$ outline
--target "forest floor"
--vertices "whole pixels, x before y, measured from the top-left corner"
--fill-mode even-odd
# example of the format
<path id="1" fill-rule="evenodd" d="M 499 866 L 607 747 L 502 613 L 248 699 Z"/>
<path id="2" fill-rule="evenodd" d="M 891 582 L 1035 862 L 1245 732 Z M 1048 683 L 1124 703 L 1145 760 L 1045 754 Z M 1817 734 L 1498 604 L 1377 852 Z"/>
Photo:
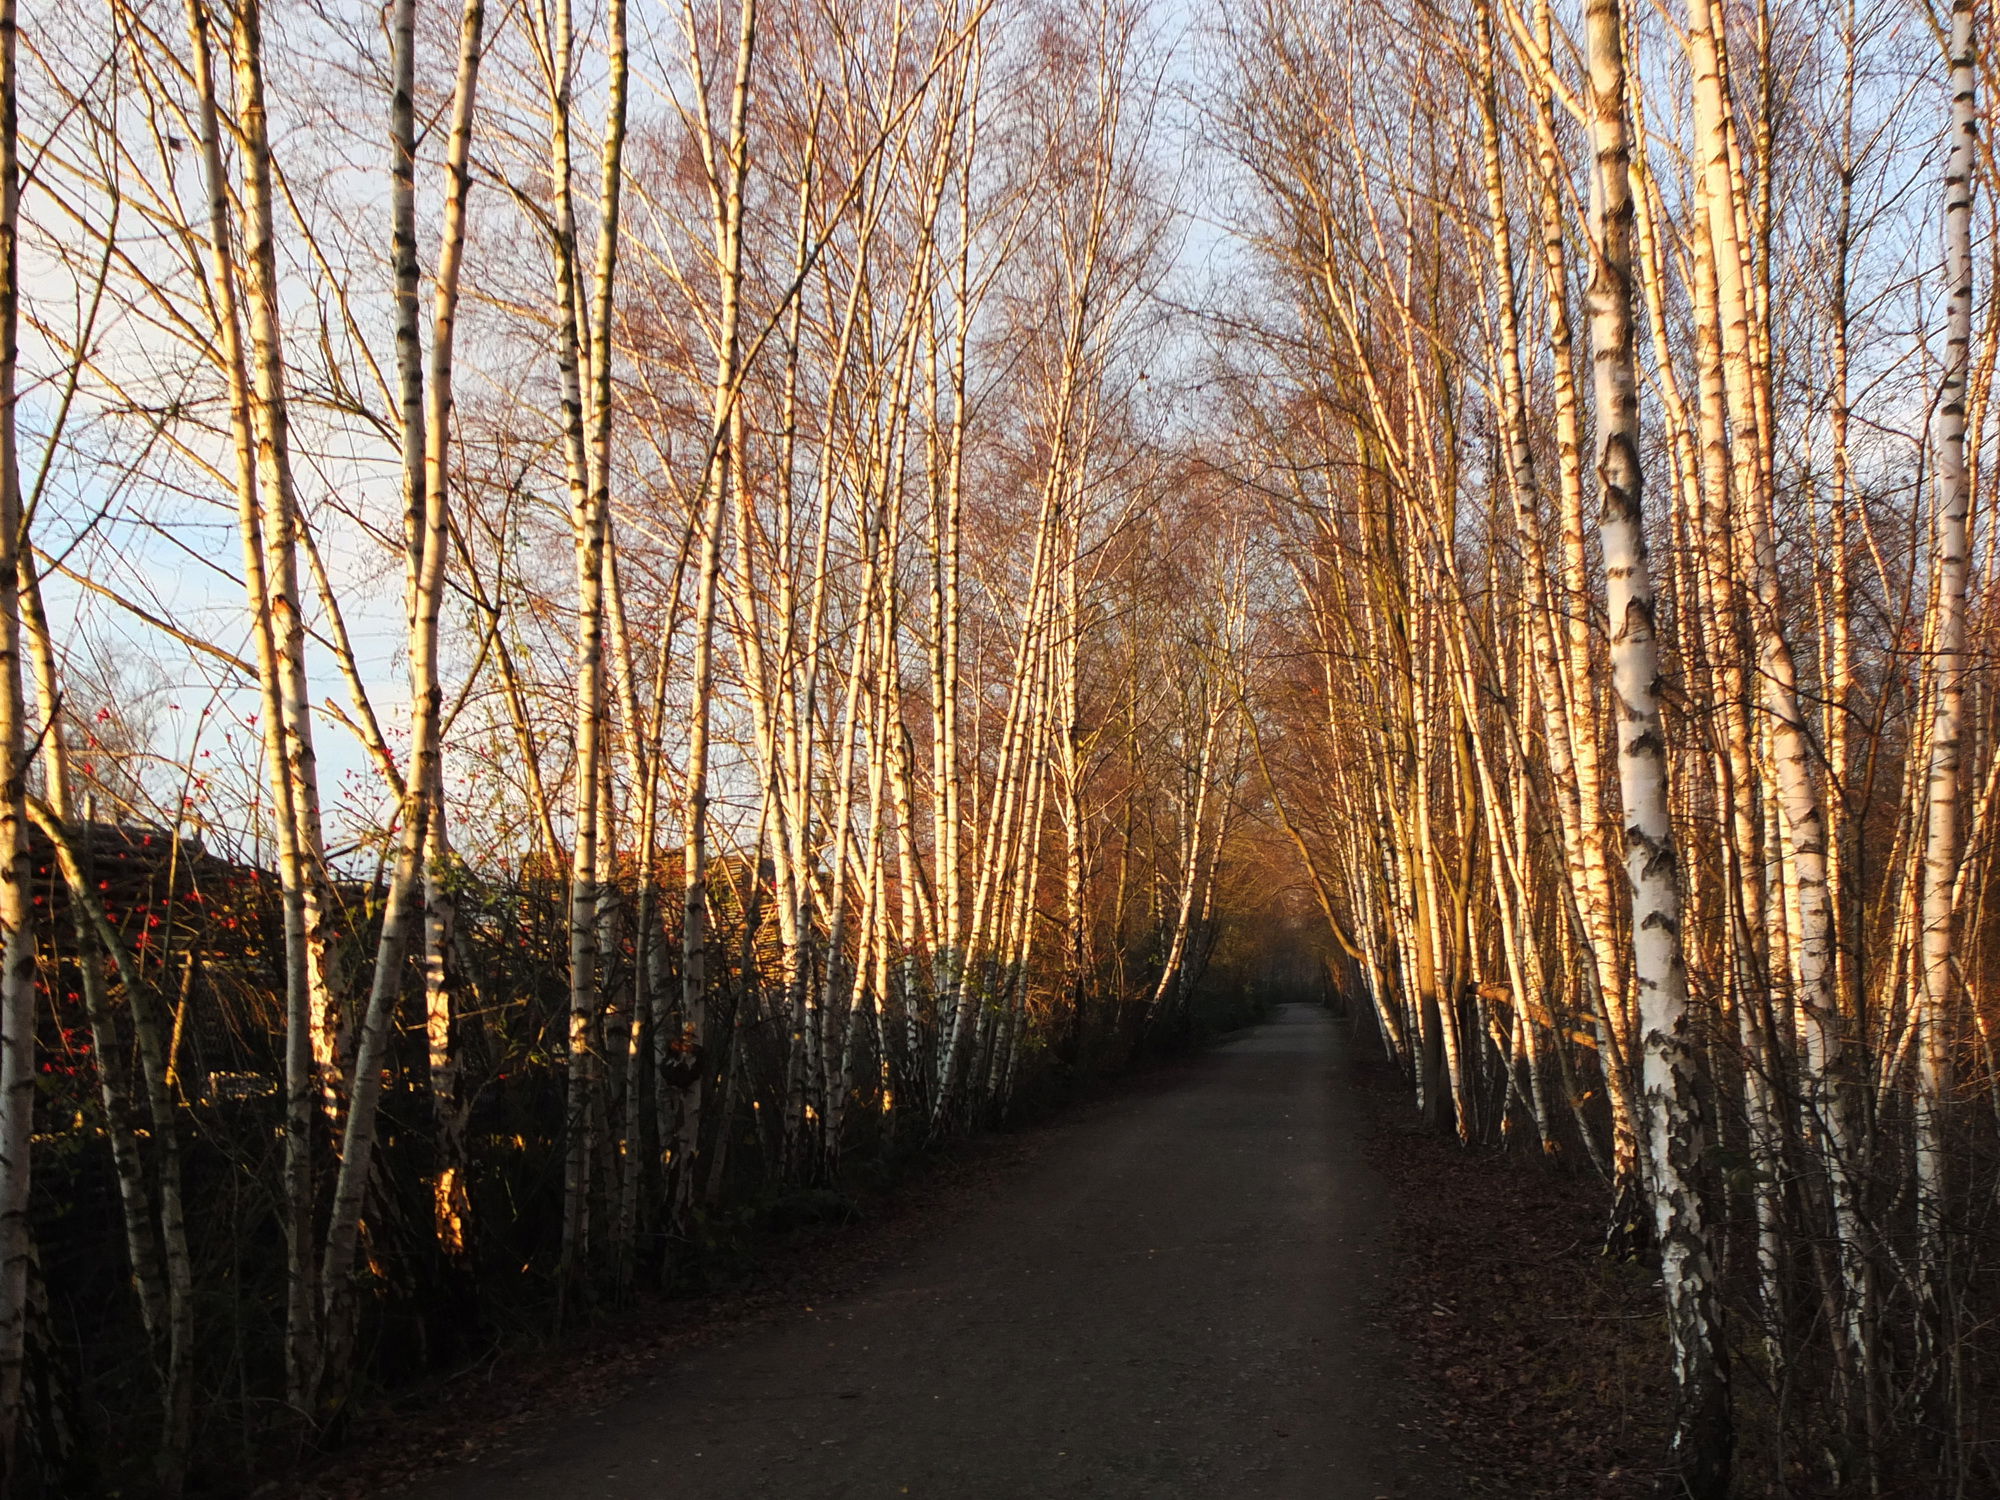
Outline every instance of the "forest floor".
<path id="1" fill-rule="evenodd" d="M 663 1306 L 535 1359 L 511 1355 L 355 1432 L 349 1458 L 272 1494 L 459 1500 L 926 1496 L 949 1500 L 1090 1496 L 1441 1500 L 1471 1493 L 1529 1493 L 1467 1481 L 1445 1432 L 1478 1432 L 1429 1370 L 1432 1328 L 1409 1338 L 1400 1191 L 1382 1168 L 1376 1097 L 1356 1080 L 1344 1029 L 1317 1009 L 1295 1006 L 1203 1054 L 1156 1068 L 1027 1129 L 987 1138 L 905 1184 L 866 1222 L 780 1257 L 748 1292 Z"/>
<path id="2" fill-rule="evenodd" d="M 1372 1125 L 1367 1152 L 1390 1191 L 1394 1276 L 1376 1313 L 1415 1344 L 1416 1386 L 1430 1426 L 1448 1435 L 1467 1467 L 1470 1493 L 1530 1500 L 1631 1500 L 1656 1493 L 1672 1395 L 1659 1293 L 1653 1272 L 1602 1256 L 1606 1225 L 1605 1190 L 1594 1177 L 1563 1172 L 1523 1151 L 1471 1150 L 1417 1123 L 1406 1080 L 1376 1053 L 1372 1040 L 1357 1044 L 1351 1075 Z"/>

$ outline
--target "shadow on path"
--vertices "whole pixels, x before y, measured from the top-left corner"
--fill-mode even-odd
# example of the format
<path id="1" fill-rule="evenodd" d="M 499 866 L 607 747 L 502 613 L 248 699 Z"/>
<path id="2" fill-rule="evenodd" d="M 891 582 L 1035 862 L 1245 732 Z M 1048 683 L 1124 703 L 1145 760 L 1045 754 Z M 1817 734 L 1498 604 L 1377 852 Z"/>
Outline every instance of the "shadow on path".
<path id="1" fill-rule="evenodd" d="M 915 1497 L 928 1500 L 1037 1500 L 1041 1497 L 1439 1498 L 1461 1494 L 1405 1393 L 1399 1350 L 1369 1321 L 1373 1282 L 1388 1273 L 1383 1192 L 1362 1151 L 1363 1120 L 1341 1070 L 1343 1037 L 1322 1011 L 1296 1005 L 1212 1051 L 1158 1090 L 1140 1090 L 1083 1114 L 1022 1172 L 872 1285 L 787 1321 L 669 1361 L 613 1406 L 540 1429 L 460 1470 L 397 1492 L 424 1500 L 729 1500 Z"/>

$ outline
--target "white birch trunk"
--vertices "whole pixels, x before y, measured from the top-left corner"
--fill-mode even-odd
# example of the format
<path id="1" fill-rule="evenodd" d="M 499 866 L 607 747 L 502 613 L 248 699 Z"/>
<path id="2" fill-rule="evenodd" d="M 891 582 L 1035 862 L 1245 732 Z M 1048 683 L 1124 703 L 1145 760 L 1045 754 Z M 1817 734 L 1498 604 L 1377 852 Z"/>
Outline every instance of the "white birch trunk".
<path id="1" fill-rule="evenodd" d="M 1950 1051 L 1955 923 L 1953 896 L 1961 854 L 1960 815 L 1962 741 L 1967 673 L 1967 594 L 1970 576 L 1969 499 L 1965 417 L 1972 323 L 1972 198 L 1977 157 L 1976 51 L 1972 0 L 1953 0 L 1948 37 L 1951 107 L 1944 208 L 1946 347 L 1932 436 L 1935 470 L 1930 562 L 1934 594 L 1928 677 L 1934 697 L 1923 801 L 1919 975 L 1921 986 L 1916 1015 L 1918 1071 L 1915 1160 L 1924 1333 L 1936 1342 L 1925 1352 L 1934 1365 L 1924 1378 L 1937 1380 L 1936 1363 L 1952 1358 L 1951 1301 L 1944 1236 L 1948 1190 L 1945 1106 L 1951 1085 Z"/>
<path id="2" fill-rule="evenodd" d="M 1592 180 L 1593 270 L 1589 289 L 1600 538 L 1604 556 L 1621 797 L 1624 810 L 1632 919 L 1633 969 L 1641 1016 L 1648 1177 L 1665 1286 L 1678 1398 L 1671 1461 L 1692 1500 L 1721 1500 L 1728 1489 L 1731 1445 L 1717 1289 L 1698 1182 L 1702 1138 L 1682 950 L 1680 885 L 1669 813 L 1666 753 L 1659 710 L 1660 674 L 1653 587 L 1646 549 L 1639 439 L 1639 400 L 1632 314 L 1634 248 L 1623 24 L 1619 0 L 1589 0 L 1586 13 L 1588 124 L 1596 165 Z"/>

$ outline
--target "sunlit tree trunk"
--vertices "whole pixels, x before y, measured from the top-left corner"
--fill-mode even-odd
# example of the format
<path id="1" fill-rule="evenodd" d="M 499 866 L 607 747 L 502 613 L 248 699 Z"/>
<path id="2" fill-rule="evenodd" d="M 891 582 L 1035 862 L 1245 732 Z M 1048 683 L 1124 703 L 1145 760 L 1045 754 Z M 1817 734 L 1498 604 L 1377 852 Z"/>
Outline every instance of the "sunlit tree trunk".
<path id="1" fill-rule="evenodd" d="M 391 130 L 393 186 L 391 209 L 397 292 L 396 344 L 401 401 L 406 573 L 412 632 L 421 627 L 432 494 L 442 497 L 448 484 L 456 320 L 471 178 L 470 157 L 478 74 L 484 47 L 484 0 L 468 0 L 462 15 L 447 153 L 443 236 L 435 278 L 431 356 L 427 383 L 419 329 L 419 290 L 415 243 L 414 0 L 398 0 L 393 30 Z M 451 868 L 440 762 L 425 797 L 423 960 L 426 1034 L 437 1164 L 432 1193 L 434 1228 L 441 1251 L 454 1263 L 464 1258 L 470 1208 L 467 1190 L 466 1124 L 453 1031 L 456 878 Z"/>
<path id="2" fill-rule="evenodd" d="M 225 173 L 212 41 L 212 19 L 205 0 L 189 0 L 186 11 L 200 139 L 208 292 L 214 306 L 229 400 L 232 465 L 246 597 L 259 684 L 259 721 L 266 776 L 272 799 L 271 834 L 277 856 L 285 948 L 284 1146 L 281 1186 L 287 1262 L 285 1358 L 287 1402 L 301 1416 L 309 1414 L 318 1364 L 319 1328 L 312 1145 L 316 1046 L 325 1054 L 325 1011 L 315 1009 L 309 934 L 309 870 L 300 830 L 283 717 L 284 671 L 270 598 L 265 527 L 259 499 L 258 451 L 233 229 L 231 184 Z"/>
<path id="3" fill-rule="evenodd" d="M 738 384 L 738 327 L 742 304 L 745 185 L 750 165 L 747 115 L 757 16 L 755 0 L 739 0 L 734 79 L 728 105 L 728 136 L 720 153 L 703 136 L 710 180 L 720 309 L 716 372 L 713 384 L 708 468 L 702 498 L 693 618 L 690 715 L 685 783 L 681 944 L 681 1018 L 686 1042 L 697 1058 L 703 1057 L 708 1003 L 709 918 L 707 885 L 708 789 L 716 614 L 727 492 L 732 475 L 741 473 L 741 455 L 731 453 L 730 434 Z M 671 1164 L 676 1207 L 691 1201 L 695 1148 L 699 1140 L 703 1076 L 699 1070 L 684 1091 Z M 690 23 L 688 39 L 691 58 L 698 58 L 698 45 Z"/>
<path id="4" fill-rule="evenodd" d="M 1641 1102 L 1634 1097 L 1636 1039 L 1628 1022 L 1628 965 L 1613 905 L 1598 733 L 1599 688 L 1591 647 L 1591 591 L 1584 522 L 1583 424 L 1574 371 L 1562 195 L 1565 178 L 1556 131 L 1552 81 L 1552 25 L 1547 0 L 1537 0 L 1533 21 L 1537 58 L 1533 87 L 1538 168 L 1538 208 L 1548 338 L 1554 387 L 1561 561 L 1556 599 L 1566 624 L 1566 650 L 1561 657 L 1570 725 L 1569 738 L 1576 785 L 1576 829 L 1568 838 L 1590 949 L 1582 958 L 1585 976 L 1597 976 L 1599 1050 L 1612 1117 L 1614 1165 L 1623 1198 L 1639 1191 Z M 1622 1205 L 1614 1210 L 1614 1235 L 1626 1216 Z"/>
<path id="5" fill-rule="evenodd" d="M 1944 1231 L 1948 1186 L 1944 1107 L 1949 1092 L 1955 913 L 1952 899 L 1961 855 L 1959 802 L 1967 667 L 1966 601 L 1970 575 L 1969 496 L 1966 445 L 1966 395 L 1972 332 L 1972 199 L 1977 147 L 1976 54 L 1972 0 L 1953 0 L 1948 34 L 1951 110 L 1944 188 L 1945 354 L 1932 431 L 1935 470 L 1930 535 L 1933 607 L 1928 674 L 1933 706 L 1923 798 L 1916 1116 L 1916 1189 L 1924 1331 L 1933 1341 L 1926 1354 L 1933 1363 L 1954 1358 L 1950 1317 L 1951 1291 Z"/>
<path id="6" fill-rule="evenodd" d="M 1694 1500 L 1721 1500 L 1729 1485 L 1731 1445 L 1719 1302 L 1697 1172 L 1704 1151 L 1682 949 L 1680 884 L 1668 804 L 1667 759 L 1658 703 L 1660 676 L 1653 587 L 1645 540 L 1633 304 L 1634 234 L 1622 16 L 1618 0 L 1591 0 L 1586 10 L 1587 118 L 1596 163 L 1592 181 L 1592 272 L 1589 289 L 1599 527 L 1605 569 L 1619 772 L 1632 912 L 1633 975 L 1640 1005 L 1648 1176 L 1674 1350 L 1678 1403 L 1672 1456 L 1682 1484 Z"/>
<path id="7" fill-rule="evenodd" d="M 297 555 L 301 518 L 295 490 L 276 240 L 277 195 L 266 114 L 261 0 L 248 0 L 234 11 L 231 45 L 235 77 L 238 134 L 241 142 L 242 288 L 248 334 L 250 428 L 257 458 L 265 558 L 265 599 L 277 652 L 290 811 L 302 868 L 307 973 L 314 1057 L 329 1118 L 338 1121 L 351 1038 L 344 1000 L 334 974 L 328 923 L 332 901 L 325 850 Z"/>

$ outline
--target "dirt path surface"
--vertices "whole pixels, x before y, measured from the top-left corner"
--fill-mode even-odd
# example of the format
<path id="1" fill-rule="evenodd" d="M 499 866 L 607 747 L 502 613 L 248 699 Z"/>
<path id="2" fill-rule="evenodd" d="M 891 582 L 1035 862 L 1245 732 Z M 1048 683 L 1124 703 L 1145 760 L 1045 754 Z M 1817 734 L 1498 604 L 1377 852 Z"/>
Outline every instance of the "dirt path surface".
<path id="1" fill-rule="evenodd" d="M 1038 1499 L 1042 1497 L 1325 1497 L 1450 1497 L 1462 1493 L 1405 1391 L 1401 1353 L 1370 1320 L 1376 1284 L 1386 1271 L 1383 1189 L 1363 1151 L 1364 1120 L 1341 1072 L 1342 1037 L 1318 1010 L 1291 1006 L 1160 1083 L 1084 1111 L 1031 1165 L 871 1284 L 783 1323 L 667 1361 L 616 1404 L 547 1424 L 458 1471 L 397 1492 L 421 1500 L 662 1500 Z"/>

